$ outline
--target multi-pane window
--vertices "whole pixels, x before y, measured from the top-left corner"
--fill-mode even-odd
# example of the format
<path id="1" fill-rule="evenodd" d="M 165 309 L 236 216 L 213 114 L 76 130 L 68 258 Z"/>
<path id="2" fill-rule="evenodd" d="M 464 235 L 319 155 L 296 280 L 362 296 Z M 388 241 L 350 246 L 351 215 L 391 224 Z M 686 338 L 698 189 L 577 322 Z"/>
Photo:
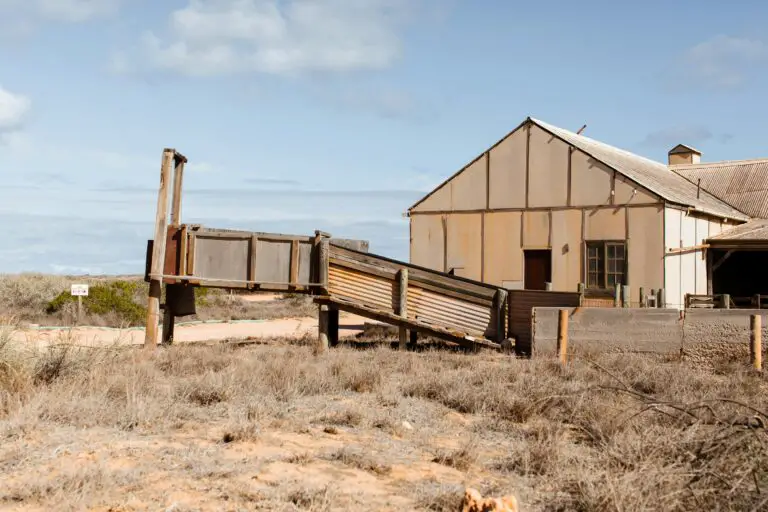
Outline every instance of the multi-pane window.
<path id="1" fill-rule="evenodd" d="M 587 287 L 594 289 L 613 289 L 617 285 L 626 284 L 626 247 L 625 242 L 601 241 L 587 241 L 586 246 L 587 270 Z"/>

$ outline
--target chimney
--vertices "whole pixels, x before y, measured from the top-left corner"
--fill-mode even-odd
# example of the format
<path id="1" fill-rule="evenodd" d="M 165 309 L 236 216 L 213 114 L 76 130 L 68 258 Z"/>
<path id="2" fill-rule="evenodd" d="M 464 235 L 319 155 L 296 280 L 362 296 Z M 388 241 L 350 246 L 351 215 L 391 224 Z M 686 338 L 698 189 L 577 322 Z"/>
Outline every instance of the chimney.
<path id="1" fill-rule="evenodd" d="M 699 164 L 701 160 L 701 152 L 689 146 L 683 144 L 679 144 L 671 149 L 668 154 L 668 161 L 669 165 Z"/>

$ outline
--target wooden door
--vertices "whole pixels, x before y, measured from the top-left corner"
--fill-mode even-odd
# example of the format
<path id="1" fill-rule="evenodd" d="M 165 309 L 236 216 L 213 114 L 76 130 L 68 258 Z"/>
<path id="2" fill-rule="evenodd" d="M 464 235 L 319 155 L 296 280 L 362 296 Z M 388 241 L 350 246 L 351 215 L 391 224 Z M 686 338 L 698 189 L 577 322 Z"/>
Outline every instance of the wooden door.
<path id="1" fill-rule="evenodd" d="M 546 282 L 551 282 L 551 250 L 526 250 L 524 253 L 524 278 L 525 282 L 524 285 L 525 289 L 534 290 L 546 290 Z"/>

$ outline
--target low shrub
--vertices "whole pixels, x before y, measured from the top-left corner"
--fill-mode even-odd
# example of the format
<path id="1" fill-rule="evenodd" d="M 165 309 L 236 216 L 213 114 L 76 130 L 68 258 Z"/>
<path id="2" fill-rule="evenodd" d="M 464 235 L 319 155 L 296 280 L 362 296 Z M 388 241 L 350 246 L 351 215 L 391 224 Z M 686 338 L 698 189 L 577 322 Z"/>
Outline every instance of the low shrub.
<path id="1" fill-rule="evenodd" d="M 136 302 L 136 296 L 141 283 L 128 281 L 112 281 L 90 287 L 88 296 L 83 298 L 83 309 L 86 314 L 99 316 L 111 314 L 115 315 L 123 322 L 129 326 L 140 326 L 146 319 L 146 307 Z M 68 290 L 60 293 L 46 305 L 46 314 L 56 314 L 66 310 L 67 305 L 77 302 L 77 297 L 72 296 Z"/>

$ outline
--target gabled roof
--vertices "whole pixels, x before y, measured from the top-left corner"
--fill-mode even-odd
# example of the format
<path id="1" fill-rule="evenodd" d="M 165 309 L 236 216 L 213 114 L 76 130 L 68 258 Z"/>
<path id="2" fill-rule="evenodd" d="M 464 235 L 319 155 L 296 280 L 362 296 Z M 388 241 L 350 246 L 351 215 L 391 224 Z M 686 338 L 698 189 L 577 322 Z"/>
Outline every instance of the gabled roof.
<path id="1" fill-rule="evenodd" d="M 707 163 L 674 165 L 669 168 L 694 183 L 701 179 L 701 187 L 722 200 L 732 205 L 751 217 L 768 219 L 768 159 L 758 159 L 756 160 L 726 161 Z"/>
<path id="2" fill-rule="evenodd" d="M 507 136 L 523 126 L 529 121 L 568 144 L 576 148 L 657 195 L 669 203 L 688 207 L 717 217 L 741 220 L 750 220 L 747 215 L 703 189 L 699 191 L 697 185 L 677 173 L 671 171 L 667 165 L 635 154 L 555 126 L 534 118 L 529 117 Z M 458 175 L 460 170 L 436 188 L 433 192 Z M 433 193 L 430 193 L 412 206 L 409 210 L 413 209 Z"/>
<path id="3" fill-rule="evenodd" d="M 673 148 L 669 152 L 669 154 L 686 154 L 692 152 L 701 155 L 700 151 L 690 146 L 683 144 L 679 144 Z"/>
<path id="4" fill-rule="evenodd" d="M 705 213 L 729 219 L 749 220 L 748 216 L 705 190 L 697 191 L 697 185 L 669 169 L 667 165 L 606 144 L 535 119 L 530 119 L 537 125 L 625 176 L 669 202 L 690 207 Z"/>

